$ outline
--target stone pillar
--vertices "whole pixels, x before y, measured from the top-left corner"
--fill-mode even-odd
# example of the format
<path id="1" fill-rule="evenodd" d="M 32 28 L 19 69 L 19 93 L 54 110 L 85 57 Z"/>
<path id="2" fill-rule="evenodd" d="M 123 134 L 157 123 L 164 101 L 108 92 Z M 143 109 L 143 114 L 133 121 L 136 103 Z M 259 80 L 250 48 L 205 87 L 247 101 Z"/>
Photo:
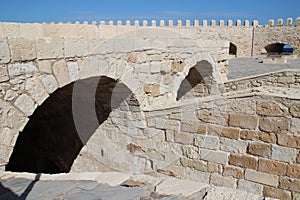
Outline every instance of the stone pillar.
<path id="1" fill-rule="evenodd" d="M 139 20 L 135 20 L 134 23 L 136 27 L 139 27 Z"/>
<path id="2" fill-rule="evenodd" d="M 293 25 L 293 19 L 292 18 L 288 18 L 287 21 L 287 26 L 289 26 Z"/>
<path id="3" fill-rule="evenodd" d="M 165 21 L 164 20 L 160 20 L 160 26 L 163 27 L 165 26 Z"/>
<path id="4" fill-rule="evenodd" d="M 191 23 L 190 20 L 186 20 L 186 27 L 190 27 Z"/>
<path id="5" fill-rule="evenodd" d="M 220 20 L 219 22 L 219 26 L 222 27 L 226 24 L 225 23 L 224 20 Z"/>
<path id="6" fill-rule="evenodd" d="M 250 24 L 249 20 L 245 20 L 244 25 L 245 27 L 249 27 L 250 25 Z"/>
<path id="7" fill-rule="evenodd" d="M 271 19 L 268 21 L 268 25 L 272 27 L 273 25 L 274 27 L 275 22 L 274 24 L 274 19 Z"/>
<path id="8" fill-rule="evenodd" d="M 241 20 L 237 20 L 236 22 L 236 26 L 241 26 L 242 23 Z"/>
<path id="9" fill-rule="evenodd" d="M 197 27 L 199 26 L 199 20 L 194 20 L 194 26 Z"/>
<path id="10" fill-rule="evenodd" d="M 211 20 L 211 26 L 216 26 L 216 20 Z"/>
<path id="11" fill-rule="evenodd" d="M 171 28 L 174 24 L 173 20 L 169 20 L 168 24 Z"/>
<path id="12" fill-rule="evenodd" d="M 146 27 L 148 26 L 148 21 L 147 20 L 143 20 L 143 26 Z"/>
<path id="13" fill-rule="evenodd" d="M 232 27 L 233 25 L 233 21 L 232 20 L 228 20 L 227 25 L 227 26 Z"/>
<path id="14" fill-rule="evenodd" d="M 202 23 L 203 26 L 207 26 L 208 24 L 207 20 L 203 20 Z"/>
<path id="15" fill-rule="evenodd" d="M 118 20 L 117 23 L 118 26 L 122 26 L 122 21 L 120 20 Z"/>
<path id="16" fill-rule="evenodd" d="M 131 24 L 130 20 L 126 20 L 126 26 L 130 26 Z"/>
<path id="17" fill-rule="evenodd" d="M 151 23 L 152 23 L 152 27 L 156 27 L 156 20 L 152 20 Z"/>
<path id="18" fill-rule="evenodd" d="M 252 24 L 254 27 L 258 27 L 259 25 L 259 21 L 258 20 L 254 20 Z"/>
<path id="19" fill-rule="evenodd" d="M 177 26 L 180 27 L 182 26 L 182 21 L 181 20 L 177 20 Z"/>

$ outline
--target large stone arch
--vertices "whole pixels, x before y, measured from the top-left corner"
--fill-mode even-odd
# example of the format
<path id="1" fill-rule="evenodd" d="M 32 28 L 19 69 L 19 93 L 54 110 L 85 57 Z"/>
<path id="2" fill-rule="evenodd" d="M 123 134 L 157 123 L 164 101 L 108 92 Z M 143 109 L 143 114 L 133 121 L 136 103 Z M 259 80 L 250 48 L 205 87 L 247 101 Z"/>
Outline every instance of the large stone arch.
<path id="1" fill-rule="evenodd" d="M 221 83 L 220 75 L 212 58 L 209 53 L 201 48 L 201 44 L 184 35 L 183 35 L 172 29 L 154 28 L 137 28 L 137 29 L 104 41 L 100 44 L 96 42 L 94 49 L 88 56 L 79 57 L 51 58 L 39 61 L 51 65 L 51 71 L 40 71 L 33 62 L 22 64 L 18 67 L 22 67 L 26 66 L 27 71 L 17 71 L 15 77 L 17 80 L 20 74 L 26 84 L 25 89 L 18 91 L 23 94 L 18 97 L 19 103 L 8 104 L 4 103 L 4 106 L 16 112 L 8 112 L 15 119 L 19 116 L 19 120 L 7 120 L 4 124 L 10 122 L 8 130 L 2 130 L 7 132 L 11 135 L 9 144 L 2 156 L 3 163 L 7 163 L 19 132 L 21 132 L 36 109 L 40 105 L 56 90 L 76 81 L 94 77 L 98 77 L 103 76 L 111 78 L 124 85 L 133 93 L 140 104 L 140 109 L 150 109 L 156 106 L 163 106 L 176 104 L 176 98 L 178 89 L 192 67 L 203 60 L 211 63 L 211 76 L 214 83 L 219 84 Z M 13 66 L 18 64 L 12 64 L 12 70 L 16 70 Z M 0 145 L 7 145 L 4 142 Z"/>

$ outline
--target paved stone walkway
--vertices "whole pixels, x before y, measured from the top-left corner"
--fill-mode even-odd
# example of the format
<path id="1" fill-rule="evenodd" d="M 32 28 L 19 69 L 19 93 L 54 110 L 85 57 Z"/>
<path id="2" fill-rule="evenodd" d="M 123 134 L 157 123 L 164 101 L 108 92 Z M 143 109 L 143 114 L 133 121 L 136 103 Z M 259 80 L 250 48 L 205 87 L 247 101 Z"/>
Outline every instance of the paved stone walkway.
<path id="1" fill-rule="evenodd" d="M 240 200 L 244 199 L 251 200 L 262 200 L 263 198 L 253 194 L 228 188 L 217 187 L 187 180 L 183 180 L 167 177 L 155 177 L 138 174 L 138 175 L 114 172 L 102 173 L 78 173 L 51 175 L 43 174 L 16 173 L 1 172 L 0 177 L 0 199 L 11 200 L 21 199 L 50 200 L 54 199 L 59 200 L 65 199 L 66 200 L 136 200 L 196 200 L 235 199 Z"/>
<path id="2" fill-rule="evenodd" d="M 300 69 L 300 59 L 294 59 L 288 60 L 286 64 L 266 64 L 262 63 L 263 59 L 249 58 L 234 58 L 230 60 L 229 59 L 228 72 L 228 80 L 246 77 L 248 76 L 252 76 L 271 72 L 278 71 L 285 69 L 293 69 L 297 68 Z"/>

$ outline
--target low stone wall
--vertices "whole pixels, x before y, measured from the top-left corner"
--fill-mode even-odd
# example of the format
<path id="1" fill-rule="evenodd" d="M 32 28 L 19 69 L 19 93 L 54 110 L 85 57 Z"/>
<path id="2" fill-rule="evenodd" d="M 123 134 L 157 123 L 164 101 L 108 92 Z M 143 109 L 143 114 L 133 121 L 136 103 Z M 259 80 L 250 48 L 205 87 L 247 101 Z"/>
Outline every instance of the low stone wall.
<path id="1" fill-rule="evenodd" d="M 298 197 L 300 192 L 300 138 L 299 131 L 300 117 L 299 113 L 300 107 L 299 98 L 277 97 L 262 94 L 247 93 L 243 95 L 203 100 L 174 108 L 146 112 L 144 116 L 146 124 L 137 124 L 141 119 L 133 120 L 131 126 L 121 128 L 112 116 L 92 137 L 75 161 L 73 167 L 73 171 L 96 170 L 105 170 L 132 171 L 157 175 L 162 174 L 219 186 L 223 186 L 248 191 L 256 194 L 283 199 L 289 199 Z M 86 163 L 91 163 L 88 168 Z"/>
<path id="2" fill-rule="evenodd" d="M 288 69 L 290 70 L 284 70 L 282 71 L 259 75 L 257 76 L 247 77 L 239 79 L 231 80 L 224 83 L 225 92 L 235 91 L 248 89 L 258 87 L 269 86 L 273 87 L 298 88 L 300 85 L 300 71 L 296 69 L 297 70 L 292 70 Z"/>

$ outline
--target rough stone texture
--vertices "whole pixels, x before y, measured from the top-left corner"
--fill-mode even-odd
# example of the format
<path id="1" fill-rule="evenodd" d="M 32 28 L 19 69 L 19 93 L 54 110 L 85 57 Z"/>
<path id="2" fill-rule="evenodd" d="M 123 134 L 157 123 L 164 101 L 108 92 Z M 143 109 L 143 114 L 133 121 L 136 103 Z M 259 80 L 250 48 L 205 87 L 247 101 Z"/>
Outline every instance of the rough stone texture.
<path id="1" fill-rule="evenodd" d="M 263 184 L 272 186 L 277 187 L 279 185 L 279 181 L 278 176 L 265 173 L 254 171 L 256 170 L 246 169 L 245 174 L 245 179 L 248 180 L 258 183 L 262 183 Z"/>
<path id="2" fill-rule="evenodd" d="M 244 172 L 243 168 L 232 166 L 225 166 L 224 169 L 223 175 L 227 176 L 231 176 L 235 178 L 240 179 L 244 178 Z"/>
<path id="3" fill-rule="evenodd" d="M 258 117 L 256 116 L 245 115 L 237 114 L 231 114 L 229 118 L 229 125 L 231 126 L 238 127 L 246 129 L 256 129 L 258 125 Z"/>
<path id="4" fill-rule="evenodd" d="M 291 163 L 295 161 L 297 154 L 295 153 L 297 153 L 295 149 L 282 147 L 273 145 L 272 148 L 272 154 L 271 159 L 280 161 L 287 162 Z"/>
<path id="5" fill-rule="evenodd" d="M 60 88 L 61 87 L 62 87 L 69 83 L 70 83 L 69 70 L 68 72 L 67 64 L 64 59 L 59 61 L 55 62 L 52 67 L 53 71 L 54 74 L 56 78 Z"/>
<path id="6" fill-rule="evenodd" d="M 36 59 L 36 48 L 35 41 L 33 40 L 22 38 L 10 38 L 9 40 L 11 52 L 11 57 L 13 61 L 28 61 Z"/>
<path id="7" fill-rule="evenodd" d="M 5 82 L 9 80 L 9 78 L 7 68 L 5 65 L 0 65 L 0 83 L 3 82 Z"/>
<path id="8" fill-rule="evenodd" d="M 260 143 L 252 142 L 253 143 L 249 143 L 248 150 L 248 151 L 250 154 L 263 157 L 268 158 L 271 156 L 271 145 L 269 144 Z"/>
<path id="9" fill-rule="evenodd" d="M 248 143 L 244 141 L 238 140 L 229 139 L 225 138 L 221 138 L 220 141 L 221 144 L 220 147 L 221 150 L 230 152 L 231 153 L 246 153 L 247 149 Z"/>
<path id="10" fill-rule="evenodd" d="M 298 178 L 299 180 L 300 176 L 300 165 L 298 164 L 299 165 L 295 164 L 291 164 L 287 166 L 287 176 L 294 178 Z"/>
<path id="11" fill-rule="evenodd" d="M 196 135 L 194 141 L 194 145 L 199 147 L 202 148 L 216 150 L 218 150 L 220 146 L 220 142 L 218 137 L 207 135 Z"/>
<path id="12" fill-rule="evenodd" d="M 200 152 L 200 158 L 204 160 L 218 163 L 223 164 L 229 163 L 228 162 L 228 157 L 229 153 L 224 152 L 220 151 L 215 151 L 211 150 L 201 149 Z"/>
<path id="13" fill-rule="evenodd" d="M 273 197 L 273 198 L 282 199 L 291 199 L 291 192 L 276 188 L 267 186 L 264 186 L 263 193 L 264 196 Z"/>
<path id="14" fill-rule="evenodd" d="M 258 171 L 260 171 L 273 174 L 279 175 L 281 176 L 286 175 L 287 169 L 287 164 L 285 163 L 271 160 L 263 159 L 259 159 L 259 162 Z"/>
<path id="15" fill-rule="evenodd" d="M 262 117 L 259 121 L 259 129 L 266 132 L 273 133 L 281 133 L 286 131 L 289 130 L 290 123 L 289 123 L 288 119 L 282 118 L 269 118 Z"/>
<path id="16" fill-rule="evenodd" d="M 256 194 L 261 195 L 262 195 L 263 187 L 261 184 L 256 183 L 241 179 L 238 181 L 238 185 L 237 189 L 245 191 Z"/>
<path id="17" fill-rule="evenodd" d="M 189 133 L 179 132 L 177 134 L 176 132 L 174 138 L 175 142 L 177 142 L 183 144 L 191 144 L 189 145 L 193 144 L 193 135 Z"/>
<path id="18" fill-rule="evenodd" d="M 300 115 L 300 103 L 295 103 L 290 107 L 290 111 L 293 117 L 298 117 L 299 119 Z"/>
<path id="19" fill-rule="evenodd" d="M 283 116 L 287 114 L 288 112 L 288 108 L 287 108 L 281 104 L 280 104 L 276 102 L 265 101 L 261 101 L 257 103 L 257 107 L 256 110 L 257 114 L 264 116 L 272 116 L 274 117 L 279 116 Z"/>
<path id="20" fill-rule="evenodd" d="M 51 62 L 48 60 L 41 60 L 43 61 L 39 61 L 38 64 L 39 71 L 47 73 L 52 73 L 52 71 Z"/>
<path id="21" fill-rule="evenodd" d="M 54 76 L 52 75 L 43 75 L 39 77 L 42 83 L 46 90 L 49 94 L 53 93 L 58 87 L 58 84 Z"/>
<path id="22" fill-rule="evenodd" d="M 8 63 L 10 60 L 10 54 L 9 49 L 8 42 L 6 38 L 0 38 L 0 64 L 3 63 Z"/>
<path id="23" fill-rule="evenodd" d="M 18 97 L 14 104 L 17 108 L 21 110 L 25 115 L 30 116 L 34 111 L 36 107 L 34 102 L 28 95 L 24 94 L 22 94 L 22 95 Z"/>
<path id="24" fill-rule="evenodd" d="M 225 177 L 221 175 L 217 174 L 212 174 L 211 176 L 210 183 L 217 186 L 227 187 L 232 188 L 236 188 L 237 182 L 235 178 L 231 177 Z"/>
<path id="25" fill-rule="evenodd" d="M 275 143 L 276 141 L 276 137 L 274 133 L 266 133 L 258 131 L 246 130 L 241 130 L 240 135 L 241 139 L 248 140 L 260 140 L 264 142 L 271 143 Z"/>
<path id="26" fill-rule="evenodd" d="M 280 181 L 279 188 L 283 189 L 288 190 L 299 193 L 300 191 L 300 180 L 298 179 L 292 179 L 283 177 L 279 179 L 281 180 Z"/>
<path id="27" fill-rule="evenodd" d="M 21 75 L 26 74 L 34 73 L 38 71 L 37 67 L 32 63 L 28 63 L 24 64 L 20 63 L 15 63 L 17 64 L 9 64 L 8 67 L 8 73 L 10 77 L 17 76 Z"/>
<path id="28" fill-rule="evenodd" d="M 88 42 L 87 38 L 65 38 L 64 41 L 64 43 L 65 57 L 78 57 L 87 56 L 88 54 Z"/>
<path id="29" fill-rule="evenodd" d="M 37 58 L 40 59 L 59 58 L 65 57 L 64 56 L 64 48 L 63 39 L 59 37 L 46 37 L 42 38 L 38 38 L 36 43 L 37 45 Z"/>
<path id="30" fill-rule="evenodd" d="M 257 169 L 258 163 L 258 161 L 256 157 L 246 155 L 232 154 L 229 157 L 229 164 L 233 165 L 250 169 Z"/>

